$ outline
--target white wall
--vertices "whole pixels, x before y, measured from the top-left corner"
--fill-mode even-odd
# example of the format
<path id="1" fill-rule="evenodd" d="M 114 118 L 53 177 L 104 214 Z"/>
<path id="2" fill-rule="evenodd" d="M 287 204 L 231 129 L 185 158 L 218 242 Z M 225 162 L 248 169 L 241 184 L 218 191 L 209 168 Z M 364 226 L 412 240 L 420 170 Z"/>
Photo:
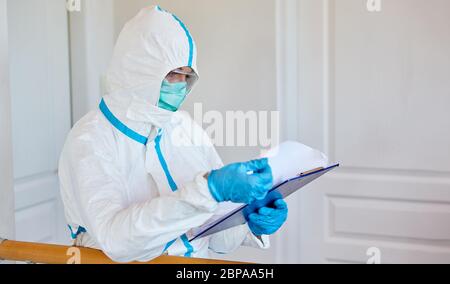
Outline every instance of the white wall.
<path id="1" fill-rule="evenodd" d="M 79 12 L 74 12 L 70 13 L 70 34 L 71 56 L 72 90 L 72 119 L 74 124 L 89 111 L 97 107 L 99 103 L 99 100 L 103 93 L 103 79 L 111 57 L 115 39 L 113 11 L 114 6 L 112 0 L 96 0 L 94 1 L 82 0 L 81 5 L 82 10 Z"/>
<path id="2" fill-rule="evenodd" d="M 6 0 L 0 0 L 0 128 L 3 132 L 0 136 L 0 237 L 7 238 L 14 238 L 14 204 L 13 185 L 12 162 L 11 127 L 11 114 L 10 110 L 11 104 L 9 90 L 9 75 L 8 52 L 8 39 L 7 16 L 7 5 Z"/>

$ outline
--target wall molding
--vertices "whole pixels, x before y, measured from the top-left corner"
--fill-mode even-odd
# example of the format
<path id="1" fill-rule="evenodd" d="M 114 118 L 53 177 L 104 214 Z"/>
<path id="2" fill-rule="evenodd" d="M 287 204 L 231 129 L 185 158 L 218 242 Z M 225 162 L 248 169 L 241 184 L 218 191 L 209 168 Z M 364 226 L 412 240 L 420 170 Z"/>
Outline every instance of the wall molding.
<path id="1" fill-rule="evenodd" d="M 298 0 L 276 0 L 276 24 L 277 72 L 277 98 L 278 108 L 281 112 L 281 140 L 292 139 L 297 139 L 299 134 L 296 123 L 298 116 L 296 110 L 298 103 L 298 42 Z M 291 63 L 296 61 L 296 65 Z"/>
<path id="2" fill-rule="evenodd" d="M 299 5 L 297 0 L 276 0 L 276 47 L 277 51 L 276 55 L 277 65 L 277 102 L 280 113 L 280 141 L 293 140 L 298 140 L 299 134 L 298 119 L 299 88 L 298 53 L 299 44 L 298 29 L 299 25 L 298 16 L 298 9 Z M 274 237 L 274 241 L 276 248 L 275 257 L 276 263 L 299 263 L 299 256 L 296 252 L 299 245 L 299 240 L 300 234 L 299 227 L 292 223 L 288 222 L 282 232 Z M 296 220 L 300 220 L 298 206 L 300 203 L 297 196 L 290 199 L 290 212 L 291 216 L 297 216 Z"/>
<path id="3" fill-rule="evenodd" d="M 105 73 L 111 59 L 115 38 L 114 9 L 114 1 L 108 0 L 98 0 L 94 1 L 82 0 L 81 5 L 82 8 L 80 12 L 71 12 L 69 15 L 69 33 L 70 43 L 72 108 L 72 121 L 75 123 L 91 110 L 97 107 L 104 92 L 104 81 Z"/>
<path id="4" fill-rule="evenodd" d="M 0 0 L 0 127 L 2 130 L 2 135 L 0 135 L 0 216 L 0 238 L 14 238 L 14 202 L 13 179 L 12 146 L 11 124 L 12 120 L 11 115 L 11 102 L 9 84 L 9 78 L 8 31 L 7 0 Z"/>
<path id="5" fill-rule="evenodd" d="M 334 157 L 334 130 L 333 126 L 334 106 L 334 71 L 333 67 L 334 59 L 334 0 L 309 1 L 305 0 L 277 0 L 277 64 L 278 104 L 281 115 L 281 141 L 293 139 L 324 151 L 333 161 Z M 288 224 L 285 236 L 277 242 L 278 248 L 277 261 L 292 263 L 307 262 L 309 257 L 302 254 L 302 224 Z M 300 223 L 302 213 L 301 208 L 302 202 L 299 195 L 295 195 L 290 200 L 290 212 Z M 318 126 L 312 131 L 311 123 Z"/>

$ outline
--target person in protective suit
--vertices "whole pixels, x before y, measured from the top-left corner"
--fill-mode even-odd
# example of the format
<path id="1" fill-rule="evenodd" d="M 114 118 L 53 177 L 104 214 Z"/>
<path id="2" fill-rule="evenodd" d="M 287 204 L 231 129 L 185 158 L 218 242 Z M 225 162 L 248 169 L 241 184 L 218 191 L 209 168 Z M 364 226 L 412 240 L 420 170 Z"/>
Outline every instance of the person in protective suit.
<path id="1" fill-rule="evenodd" d="M 250 215 L 248 223 L 219 233 L 190 242 L 186 235 L 188 231 L 201 225 L 234 203 L 248 203 L 264 198 L 272 186 L 272 173 L 267 159 L 232 164 L 225 167 L 206 133 L 187 114 L 177 111 L 198 80 L 196 45 L 188 29 L 180 19 L 156 6 L 140 10 L 138 15 L 126 24 L 118 39 L 107 75 L 106 93 L 98 109 L 89 113 L 74 126 L 69 135 L 60 158 L 59 171 L 61 193 L 69 228 L 76 245 L 100 249 L 112 259 L 119 262 L 148 261 L 163 254 L 191 257 L 208 257 L 209 250 L 219 253 L 228 253 L 243 245 L 264 248 L 269 248 L 269 235 L 277 231 L 287 219 L 287 206 L 283 200 L 278 200 L 271 208 L 265 207 Z"/>

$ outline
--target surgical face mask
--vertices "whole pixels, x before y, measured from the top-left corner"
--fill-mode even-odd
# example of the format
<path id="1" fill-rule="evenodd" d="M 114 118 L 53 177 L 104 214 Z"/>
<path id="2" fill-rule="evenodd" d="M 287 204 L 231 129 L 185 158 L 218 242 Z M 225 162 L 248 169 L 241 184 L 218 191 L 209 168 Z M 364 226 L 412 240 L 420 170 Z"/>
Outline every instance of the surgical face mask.
<path id="1" fill-rule="evenodd" d="M 161 108 L 172 112 L 176 112 L 179 109 L 186 98 L 187 94 L 187 82 L 181 82 L 171 83 L 166 80 L 164 80 L 161 87 L 160 98 L 158 105 Z"/>

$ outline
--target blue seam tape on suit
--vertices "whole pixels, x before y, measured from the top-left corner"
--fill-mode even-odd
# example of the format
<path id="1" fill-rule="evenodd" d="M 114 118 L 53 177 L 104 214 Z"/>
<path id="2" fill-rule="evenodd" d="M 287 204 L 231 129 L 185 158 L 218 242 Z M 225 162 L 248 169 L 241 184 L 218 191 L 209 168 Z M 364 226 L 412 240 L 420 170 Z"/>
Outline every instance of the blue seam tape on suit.
<path id="1" fill-rule="evenodd" d="M 129 128 L 124 124 L 117 118 L 114 115 L 110 110 L 103 99 L 102 100 L 100 104 L 100 109 L 109 122 L 118 130 L 133 140 L 138 142 L 144 145 L 146 145 L 148 141 L 148 138 L 143 136 Z"/>
<path id="2" fill-rule="evenodd" d="M 148 144 L 148 138 L 141 135 L 129 128 L 118 119 L 114 115 L 110 110 L 103 99 L 101 100 L 100 107 L 101 111 L 107 119 L 114 127 L 125 135 L 134 140 L 144 145 Z M 161 150 L 160 143 L 162 134 L 161 131 L 155 140 L 155 146 L 158 157 L 161 165 L 164 171 L 169 184 L 172 191 L 176 191 L 178 188 L 170 173 L 168 167 Z M 185 256 L 189 257 L 192 255 L 193 249 L 192 245 L 189 242 L 185 234 L 181 238 L 187 250 Z M 75 239 L 80 233 L 85 232 L 84 228 L 80 227 L 79 232 L 81 228 L 84 231 L 73 234 L 71 227 L 69 226 L 73 238 Z M 172 246 L 176 239 L 166 244 L 163 252 L 167 251 L 171 245 Z"/>
<path id="3" fill-rule="evenodd" d="M 170 173 L 169 169 L 163 154 L 161 150 L 160 144 L 162 136 L 161 134 L 157 136 L 155 140 L 155 148 L 161 165 L 165 174 L 170 187 L 172 191 L 176 191 L 178 188 Z"/>
<path id="4" fill-rule="evenodd" d="M 192 246 L 188 240 L 187 235 L 185 234 L 181 236 L 181 238 L 184 244 L 187 249 L 187 251 L 184 256 L 187 257 L 191 257 L 192 253 L 194 250 Z"/>
<path id="5" fill-rule="evenodd" d="M 177 16 L 173 15 L 172 15 L 176 21 L 178 21 L 180 25 L 183 29 L 185 32 L 188 39 L 189 45 L 189 52 L 188 67 L 192 67 L 193 59 L 194 46 L 193 39 L 189 31 L 186 26 Z"/>
<path id="6" fill-rule="evenodd" d="M 76 233 L 73 233 L 73 230 L 71 226 L 69 224 L 68 227 L 70 231 L 72 239 L 74 239 L 75 240 L 80 234 L 85 233 L 87 232 L 85 228 L 81 226 L 79 226 Z"/>
<path id="7" fill-rule="evenodd" d="M 194 50 L 194 42 L 192 37 L 187 27 L 186 26 L 176 15 L 169 13 L 170 14 L 172 15 L 175 20 L 179 23 L 181 27 L 184 31 L 188 40 L 189 46 L 189 55 L 187 67 L 192 67 L 193 62 Z M 157 6 L 157 8 L 160 12 L 164 12 L 168 13 L 168 12 L 162 9 L 161 7 Z"/>

